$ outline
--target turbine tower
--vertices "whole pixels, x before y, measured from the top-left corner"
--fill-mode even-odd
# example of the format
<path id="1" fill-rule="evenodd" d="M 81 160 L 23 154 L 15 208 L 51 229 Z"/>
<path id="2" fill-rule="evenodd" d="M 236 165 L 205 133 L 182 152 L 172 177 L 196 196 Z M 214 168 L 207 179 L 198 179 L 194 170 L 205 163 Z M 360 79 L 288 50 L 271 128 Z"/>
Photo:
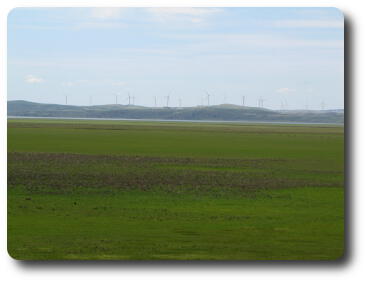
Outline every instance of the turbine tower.
<path id="1" fill-rule="evenodd" d="M 325 110 L 325 103 L 323 100 L 321 103 L 321 110 Z"/>
<path id="2" fill-rule="evenodd" d="M 207 96 L 207 105 L 210 106 L 210 98 L 211 94 L 209 94 L 209 91 L 208 93 L 205 89 L 204 91 L 206 92 Z"/>
<path id="3" fill-rule="evenodd" d="M 264 100 L 261 96 L 258 100 L 258 106 L 259 108 L 263 108 L 263 104 Z"/>
<path id="4" fill-rule="evenodd" d="M 65 103 L 67 106 L 68 102 L 68 98 L 66 94 L 65 99 Z"/>
<path id="5" fill-rule="evenodd" d="M 128 92 L 128 102 L 129 100 L 128 105 L 132 104 L 131 103 L 131 99 L 130 92 Z"/>
<path id="6" fill-rule="evenodd" d="M 245 106 L 245 96 L 242 96 L 242 106 Z"/>
<path id="7" fill-rule="evenodd" d="M 165 96 L 166 100 L 166 106 L 167 108 L 169 104 L 169 100 L 170 96 L 168 95 L 169 96 Z"/>

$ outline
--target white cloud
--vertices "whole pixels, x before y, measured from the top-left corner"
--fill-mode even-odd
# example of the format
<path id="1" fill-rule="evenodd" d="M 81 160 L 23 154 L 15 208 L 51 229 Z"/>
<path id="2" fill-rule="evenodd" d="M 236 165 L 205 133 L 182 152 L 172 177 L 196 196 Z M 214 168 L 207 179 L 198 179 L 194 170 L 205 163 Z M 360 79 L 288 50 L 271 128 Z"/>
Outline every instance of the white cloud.
<path id="1" fill-rule="evenodd" d="M 204 19 L 215 14 L 222 12 L 222 10 L 217 8 L 199 8 L 186 7 L 182 8 L 146 8 L 147 12 L 151 14 L 156 21 L 164 22 L 169 21 L 185 21 L 193 23 L 203 23 Z"/>
<path id="2" fill-rule="evenodd" d="M 77 86 L 96 85 L 101 85 L 120 86 L 126 86 L 126 82 L 117 80 L 106 79 L 96 80 L 79 79 L 79 80 L 63 82 L 62 81 L 61 85 L 67 87 Z"/>
<path id="3" fill-rule="evenodd" d="M 269 34 L 223 34 L 201 35 L 190 35 L 180 34 L 178 35 L 169 35 L 169 37 L 186 41 L 191 41 L 194 47 L 198 48 L 202 47 L 202 49 L 208 48 L 208 50 L 215 50 L 215 48 L 222 50 L 239 50 L 239 51 L 250 48 L 343 48 L 344 44 L 343 40 L 316 39 L 318 40 L 310 39 L 299 39 L 276 36 Z"/>
<path id="4" fill-rule="evenodd" d="M 88 8 L 86 14 L 82 13 L 74 22 L 71 27 L 78 30 L 81 29 L 118 29 L 127 27 L 126 23 L 121 23 L 121 19 L 124 13 L 127 8 Z"/>
<path id="5" fill-rule="evenodd" d="M 126 86 L 126 82 L 122 81 L 116 81 L 111 83 L 113 84 L 111 85 L 116 86 Z"/>
<path id="6" fill-rule="evenodd" d="M 272 26 L 283 28 L 343 28 L 345 23 L 341 20 L 284 20 L 282 21 L 276 21 L 272 23 Z"/>
<path id="7" fill-rule="evenodd" d="M 191 21 L 193 23 L 201 23 L 203 20 L 199 18 L 192 18 Z"/>
<path id="8" fill-rule="evenodd" d="M 43 79 L 39 77 L 37 77 L 33 75 L 27 75 L 25 78 L 25 82 L 28 83 L 32 84 L 36 83 L 40 83 L 44 82 L 44 79 Z"/>
<path id="9" fill-rule="evenodd" d="M 183 15 L 196 16 L 209 15 L 217 13 L 221 11 L 220 9 L 216 8 L 198 8 L 186 7 L 184 8 L 148 8 L 147 10 L 151 13 L 158 15 Z"/>
<path id="10" fill-rule="evenodd" d="M 280 88 L 275 91 L 278 93 L 279 93 L 283 94 L 295 92 L 295 89 L 293 89 L 285 87 L 286 88 Z"/>
<path id="11" fill-rule="evenodd" d="M 62 83 L 63 86 L 70 87 L 75 85 L 75 82 L 66 82 Z"/>
<path id="12" fill-rule="evenodd" d="M 123 8 L 91 8 L 90 17 L 94 19 L 103 20 L 119 19 L 121 16 L 123 12 Z"/>
<path id="13" fill-rule="evenodd" d="M 140 9 L 147 12 L 151 17 L 151 18 L 147 20 L 153 20 L 157 22 L 178 21 L 182 21 L 196 24 L 201 23 L 209 16 L 216 14 L 222 11 L 221 9 L 217 8 L 195 8 L 189 7 L 177 8 L 173 7 L 171 8 L 148 8 Z M 81 23 L 77 28 L 114 28 L 125 27 L 120 23 L 115 21 L 121 19 L 124 13 L 129 17 L 129 12 L 125 13 L 125 9 L 127 12 L 129 8 L 91 8 L 88 17 L 90 21 L 89 22 Z M 101 23 L 105 22 L 105 24 Z"/>
<path id="14" fill-rule="evenodd" d="M 115 29 L 126 28 L 127 26 L 126 24 L 117 22 L 101 22 L 97 21 L 99 22 L 85 22 L 77 24 L 74 28 L 77 29 Z"/>

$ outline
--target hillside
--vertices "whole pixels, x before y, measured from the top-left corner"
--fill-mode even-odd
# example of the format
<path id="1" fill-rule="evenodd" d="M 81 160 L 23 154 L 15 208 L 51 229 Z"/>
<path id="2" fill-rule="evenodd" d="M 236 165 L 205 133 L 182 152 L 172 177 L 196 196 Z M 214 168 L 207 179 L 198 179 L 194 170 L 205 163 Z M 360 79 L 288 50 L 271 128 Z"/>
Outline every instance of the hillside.
<path id="1" fill-rule="evenodd" d="M 307 111 L 303 110 L 297 111 L 278 111 L 254 107 L 246 107 L 228 104 L 212 106 L 207 106 L 187 107 L 179 108 L 175 107 L 155 108 L 131 105 L 117 105 L 119 104 L 92 106 L 76 106 L 52 104 L 45 104 L 19 100 L 15 101 L 8 101 L 7 106 L 8 111 L 7 116 L 42 117 L 88 118 L 104 118 L 137 119 L 187 120 L 235 121 L 279 122 L 294 122 L 317 123 L 344 123 L 344 111 L 331 111 L 327 110 L 323 111 Z"/>

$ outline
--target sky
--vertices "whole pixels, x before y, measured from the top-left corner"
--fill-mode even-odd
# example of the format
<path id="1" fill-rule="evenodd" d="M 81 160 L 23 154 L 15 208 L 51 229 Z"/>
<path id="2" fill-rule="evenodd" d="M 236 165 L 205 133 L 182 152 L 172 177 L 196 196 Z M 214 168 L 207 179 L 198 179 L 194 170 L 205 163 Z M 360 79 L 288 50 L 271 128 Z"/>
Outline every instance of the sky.
<path id="1" fill-rule="evenodd" d="M 8 100 L 26 100 L 35 102 L 65 104 L 65 95 L 69 105 L 95 105 L 116 103 L 127 104 L 129 94 L 135 105 L 152 106 L 165 106 L 169 95 L 169 107 L 182 106 L 211 105 L 227 103 L 242 105 L 244 100 L 246 106 L 257 106 L 262 98 L 264 107 L 272 109 L 335 109 L 344 108 L 344 20 L 341 12 L 334 8 L 16 8 L 8 15 Z"/>

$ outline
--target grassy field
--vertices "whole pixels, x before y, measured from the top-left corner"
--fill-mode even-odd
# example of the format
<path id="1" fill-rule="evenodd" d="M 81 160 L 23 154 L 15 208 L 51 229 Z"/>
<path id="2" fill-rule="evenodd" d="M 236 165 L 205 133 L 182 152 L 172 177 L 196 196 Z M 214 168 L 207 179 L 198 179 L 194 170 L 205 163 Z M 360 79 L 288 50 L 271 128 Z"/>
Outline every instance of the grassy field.
<path id="1" fill-rule="evenodd" d="M 344 254 L 344 127 L 328 125 L 286 125 L 152 122 L 49 120 L 8 120 L 8 249 L 11 256 L 17 259 L 102 259 L 261 260 L 336 260 Z"/>

